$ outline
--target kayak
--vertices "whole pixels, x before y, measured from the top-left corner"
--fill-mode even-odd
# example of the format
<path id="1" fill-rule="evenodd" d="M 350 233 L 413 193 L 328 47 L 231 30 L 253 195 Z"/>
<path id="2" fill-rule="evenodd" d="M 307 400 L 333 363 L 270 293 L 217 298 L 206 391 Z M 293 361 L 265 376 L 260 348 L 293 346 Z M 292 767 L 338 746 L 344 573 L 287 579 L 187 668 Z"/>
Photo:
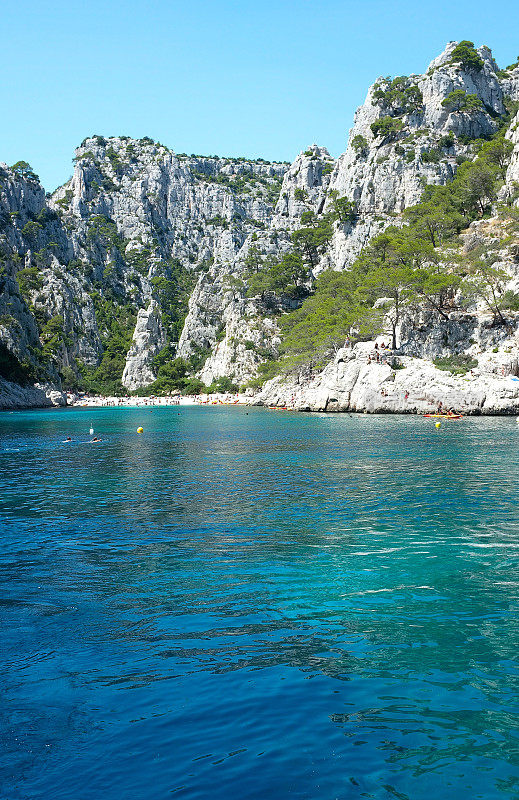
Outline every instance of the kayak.
<path id="1" fill-rule="evenodd" d="M 459 414 L 440 414 L 436 413 L 438 414 L 424 414 L 423 416 L 426 418 L 431 418 L 452 419 L 459 419 L 463 418 L 463 415 Z"/>

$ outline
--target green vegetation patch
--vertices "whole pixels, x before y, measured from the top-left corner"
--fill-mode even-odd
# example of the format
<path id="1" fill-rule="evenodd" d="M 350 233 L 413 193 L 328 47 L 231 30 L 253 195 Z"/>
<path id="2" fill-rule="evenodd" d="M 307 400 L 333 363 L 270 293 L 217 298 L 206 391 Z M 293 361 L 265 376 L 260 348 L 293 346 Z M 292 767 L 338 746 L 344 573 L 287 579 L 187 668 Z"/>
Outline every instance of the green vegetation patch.
<path id="1" fill-rule="evenodd" d="M 461 40 L 454 49 L 451 55 L 450 63 L 459 63 L 465 70 L 477 72 L 481 71 L 484 65 L 483 61 L 477 52 L 472 41 L 466 40 Z"/>
<path id="2" fill-rule="evenodd" d="M 117 249 L 123 258 L 127 242 L 118 232 L 116 224 L 113 220 L 103 215 L 94 215 L 89 220 L 87 232 L 87 240 L 92 245 L 98 242 L 106 249 Z"/>
<path id="3" fill-rule="evenodd" d="M 29 303 L 29 296 L 31 291 L 39 291 L 43 285 L 43 278 L 37 267 L 28 267 L 18 271 L 16 276 L 22 297 Z"/>
<path id="4" fill-rule="evenodd" d="M 373 93 L 373 100 L 379 105 L 389 110 L 392 116 L 400 116 L 410 113 L 423 110 L 423 96 L 419 87 L 406 76 L 400 76 L 393 79 L 387 78 L 376 84 Z"/>
<path id="5" fill-rule="evenodd" d="M 470 112 L 482 109 L 482 102 L 476 94 L 470 94 L 461 89 L 455 89 L 448 94 L 442 102 L 442 106 L 451 112 Z"/>
<path id="6" fill-rule="evenodd" d="M 461 354 L 457 355 L 439 357 L 434 360 L 434 365 L 441 370 L 450 372 L 455 375 L 464 375 L 470 370 L 476 368 L 478 365 L 478 360 L 468 355 Z"/>
<path id="7" fill-rule="evenodd" d="M 358 155 L 364 156 L 368 153 L 369 147 L 368 143 L 365 137 L 359 134 L 353 138 L 352 142 L 352 146 L 355 151 Z"/>
<path id="8" fill-rule="evenodd" d="M 196 282 L 196 274 L 186 269 L 178 259 L 172 258 L 162 263 L 163 275 L 157 276 L 152 279 L 154 297 L 158 300 L 162 313 L 162 322 L 166 330 L 169 342 L 178 342 L 184 323 L 187 314 L 189 298 Z"/>
<path id="9" fill-rule="evenodd" d="M 11 169 L 17 176 L 26 180 L 35 182 L 39 182 L 39 177 L 33 170 L 31 166 L 28 162 L 24 161 L 19 161 L 12 165 Z"/>
<path id="10" fill-rule="evenodd" d="M 402 130 L 403 126 L 403 122 L 390 116 L 386 116 L 378 119 L 373 122 L 370 127 L 372 132 L 375 137 L 380 138 L 384 141 L 389 142 L 394 140 Z"/>

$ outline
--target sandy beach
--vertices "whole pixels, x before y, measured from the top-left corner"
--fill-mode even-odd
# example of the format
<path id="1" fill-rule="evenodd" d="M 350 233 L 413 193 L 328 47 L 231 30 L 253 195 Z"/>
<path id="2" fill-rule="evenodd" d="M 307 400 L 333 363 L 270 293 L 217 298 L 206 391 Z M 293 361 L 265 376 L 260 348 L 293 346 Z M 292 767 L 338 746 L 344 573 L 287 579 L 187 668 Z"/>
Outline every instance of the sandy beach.
<path id="1" fill-rule="evenodd" d="M 67 399 L 67 405 L 74 407 L 123 407 L 186 406 L 201 405 L 205 406 L 232 405 L 250 405 L 252 397 L 245 394 L 228 394 L 216 393 L 211 395 L 175 396 L 153 396 L 147 397 L 131 396 L 111 397 L 68 394 Z"/>

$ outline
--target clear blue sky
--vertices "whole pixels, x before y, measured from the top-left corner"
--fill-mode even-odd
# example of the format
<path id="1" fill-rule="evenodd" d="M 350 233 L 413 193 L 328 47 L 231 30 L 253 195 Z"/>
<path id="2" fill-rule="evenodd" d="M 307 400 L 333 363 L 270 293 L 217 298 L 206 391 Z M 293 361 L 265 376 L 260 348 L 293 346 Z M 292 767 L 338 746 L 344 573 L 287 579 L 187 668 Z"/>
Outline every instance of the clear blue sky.
<path id="1" fill-rule="evenodd" d="M 514 62 L 519 52 L 519 0 L 326 0 L 184 0 L 13 0 L 2 7 L 2 60 L 0 160 L 11 164 L 20 159 L 29 161 L 48 191 L 67 180 L 72 171 L 73 150 L 84 137 L 91 134 L 149 136 L 179 152 L 259 157 L 292 161 L 299 151 L 314 142 L 326 146 L 335 157 L 344 150 L 355 109 L 364 99 L 368 87 L 378 75 L 420 73 L 449 40 L 466 38 L 491 47 L 500 66 Z"/>

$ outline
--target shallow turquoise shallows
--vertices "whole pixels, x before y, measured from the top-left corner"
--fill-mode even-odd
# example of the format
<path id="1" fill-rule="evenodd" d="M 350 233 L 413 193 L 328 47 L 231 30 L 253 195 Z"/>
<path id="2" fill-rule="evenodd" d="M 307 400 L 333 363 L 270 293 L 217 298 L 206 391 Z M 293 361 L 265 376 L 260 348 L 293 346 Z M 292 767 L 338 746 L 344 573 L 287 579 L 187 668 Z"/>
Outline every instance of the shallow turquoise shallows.
<path id="1" fill-rule="evenodd" d="M 519 427 L 513 418 L 452 420 L 437 430 L 432 419 L 396 416 L 301 415 L 256 409 L 203 408 L 64 410 L 0 414 L 1 799 L 10 800 L 224 800 L 309 799 L 468 800 L 519 797 L 518 668 Z M 103 442 L 88 444 L 90 424 Z"/>

